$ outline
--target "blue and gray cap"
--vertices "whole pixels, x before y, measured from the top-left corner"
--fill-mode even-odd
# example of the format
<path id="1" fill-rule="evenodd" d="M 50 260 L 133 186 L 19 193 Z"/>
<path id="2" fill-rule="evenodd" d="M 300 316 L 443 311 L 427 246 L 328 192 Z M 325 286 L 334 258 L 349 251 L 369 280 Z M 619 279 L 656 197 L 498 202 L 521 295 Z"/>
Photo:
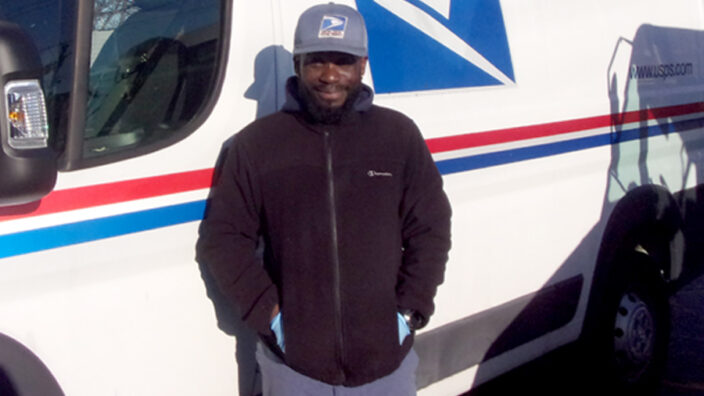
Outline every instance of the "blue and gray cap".
<path id="1" fill-rule="evenodd" d="M 330 51 L 341 52 L 363 57 L 368 55 L 368 43 L 366 27 L 363 18 L 359 12 L 349 6 L 338 4 L 330 3 L 310 7 L 299 18 L 295 33 L 293 54 L 297 55 L 315 52 L 326 52 Z"/>

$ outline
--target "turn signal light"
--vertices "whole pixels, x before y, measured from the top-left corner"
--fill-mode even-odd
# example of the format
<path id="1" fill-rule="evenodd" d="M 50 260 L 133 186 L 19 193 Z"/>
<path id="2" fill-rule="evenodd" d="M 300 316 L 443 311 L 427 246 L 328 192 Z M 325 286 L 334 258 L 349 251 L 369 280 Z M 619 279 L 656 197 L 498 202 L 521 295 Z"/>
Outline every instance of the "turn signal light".
<path id="1" fill-rule="evenodd" d="M 6 117 L 10 133 L 8 140 L 9 146 L 16 149 L 34 149 L 47 147 L 49 131 L 45 101 L 41 86 L 37 80 L 19 80 L 7 83 L 5 87 L 6 107 L 8 112 Z"/>

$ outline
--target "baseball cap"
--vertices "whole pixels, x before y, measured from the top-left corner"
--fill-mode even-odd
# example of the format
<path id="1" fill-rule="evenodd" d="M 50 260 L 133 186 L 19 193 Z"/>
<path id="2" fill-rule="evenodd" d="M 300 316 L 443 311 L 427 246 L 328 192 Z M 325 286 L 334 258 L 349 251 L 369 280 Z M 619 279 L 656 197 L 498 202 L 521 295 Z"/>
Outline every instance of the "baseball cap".
<path id="1" fill-rule="evenodd" d="M 363 17 L 353 8 L 342 4 L 329 3 L 314 6 L 303 12 L 299 18 L 295 33 L 293 55 L 315 52 L 325 52 L 332 51 L 346 53 L 362 57 L 368 55 L 367 32 Z"/>

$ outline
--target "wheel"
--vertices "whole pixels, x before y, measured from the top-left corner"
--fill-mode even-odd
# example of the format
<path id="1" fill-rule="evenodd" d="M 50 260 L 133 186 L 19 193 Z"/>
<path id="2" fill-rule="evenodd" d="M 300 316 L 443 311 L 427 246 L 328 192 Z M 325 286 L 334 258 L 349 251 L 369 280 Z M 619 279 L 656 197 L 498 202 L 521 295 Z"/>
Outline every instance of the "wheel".
<path id="1" fill-rule="evenodd" d="M 600 373 L 603 380 L 600 384 L 604 389 L 617 389 L 629 394 L 647 394 L 656 392 L 664 367 L 669 339 L 669 308 L 665 283 L 655 262 L 645 254 L 634 252 L 623 256 L 609 279 L 603 283 L 606 287 L 602 295 L 592 301 L 600 306 L 593 310 L 593 317 L 588 319 L 591 323 L 592 333 L 587 335 L 585 342 L 585 352 L 591 356 L 589 367 Z"/>

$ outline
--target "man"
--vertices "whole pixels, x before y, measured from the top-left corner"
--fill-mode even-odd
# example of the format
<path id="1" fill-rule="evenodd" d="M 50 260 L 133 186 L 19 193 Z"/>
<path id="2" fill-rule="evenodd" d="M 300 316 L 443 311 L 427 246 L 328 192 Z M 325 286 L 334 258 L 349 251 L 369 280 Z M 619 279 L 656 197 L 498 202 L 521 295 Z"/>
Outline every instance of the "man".
<path id="1" fill-rule="evenodd" d="M 287 81 L 287 101 L 280 112 L 254 122 L 235 135 L 201 227 L 197 250 L 198 260 L 210 269 L 224 295 L 241 311 L 243 320 L 261 335 L 256 358 L 262 371 L 264 395 L 308 395 L 415 395 L 414 373 L 419 359 L 412 350 L 413 332 L 426 324 L 434 309 L 433 298 L 442 279 L 450 243 L 450 210 L 439 173 L 415 124 L 402 114 L 373 105 L 371 89 L 361 83 L 367 60 L 367 33 L 361 14 L 349 7 L 330 3 L 310 8 L 301 15 L 295 32 L 294 59 L 296 75 Z"/>

